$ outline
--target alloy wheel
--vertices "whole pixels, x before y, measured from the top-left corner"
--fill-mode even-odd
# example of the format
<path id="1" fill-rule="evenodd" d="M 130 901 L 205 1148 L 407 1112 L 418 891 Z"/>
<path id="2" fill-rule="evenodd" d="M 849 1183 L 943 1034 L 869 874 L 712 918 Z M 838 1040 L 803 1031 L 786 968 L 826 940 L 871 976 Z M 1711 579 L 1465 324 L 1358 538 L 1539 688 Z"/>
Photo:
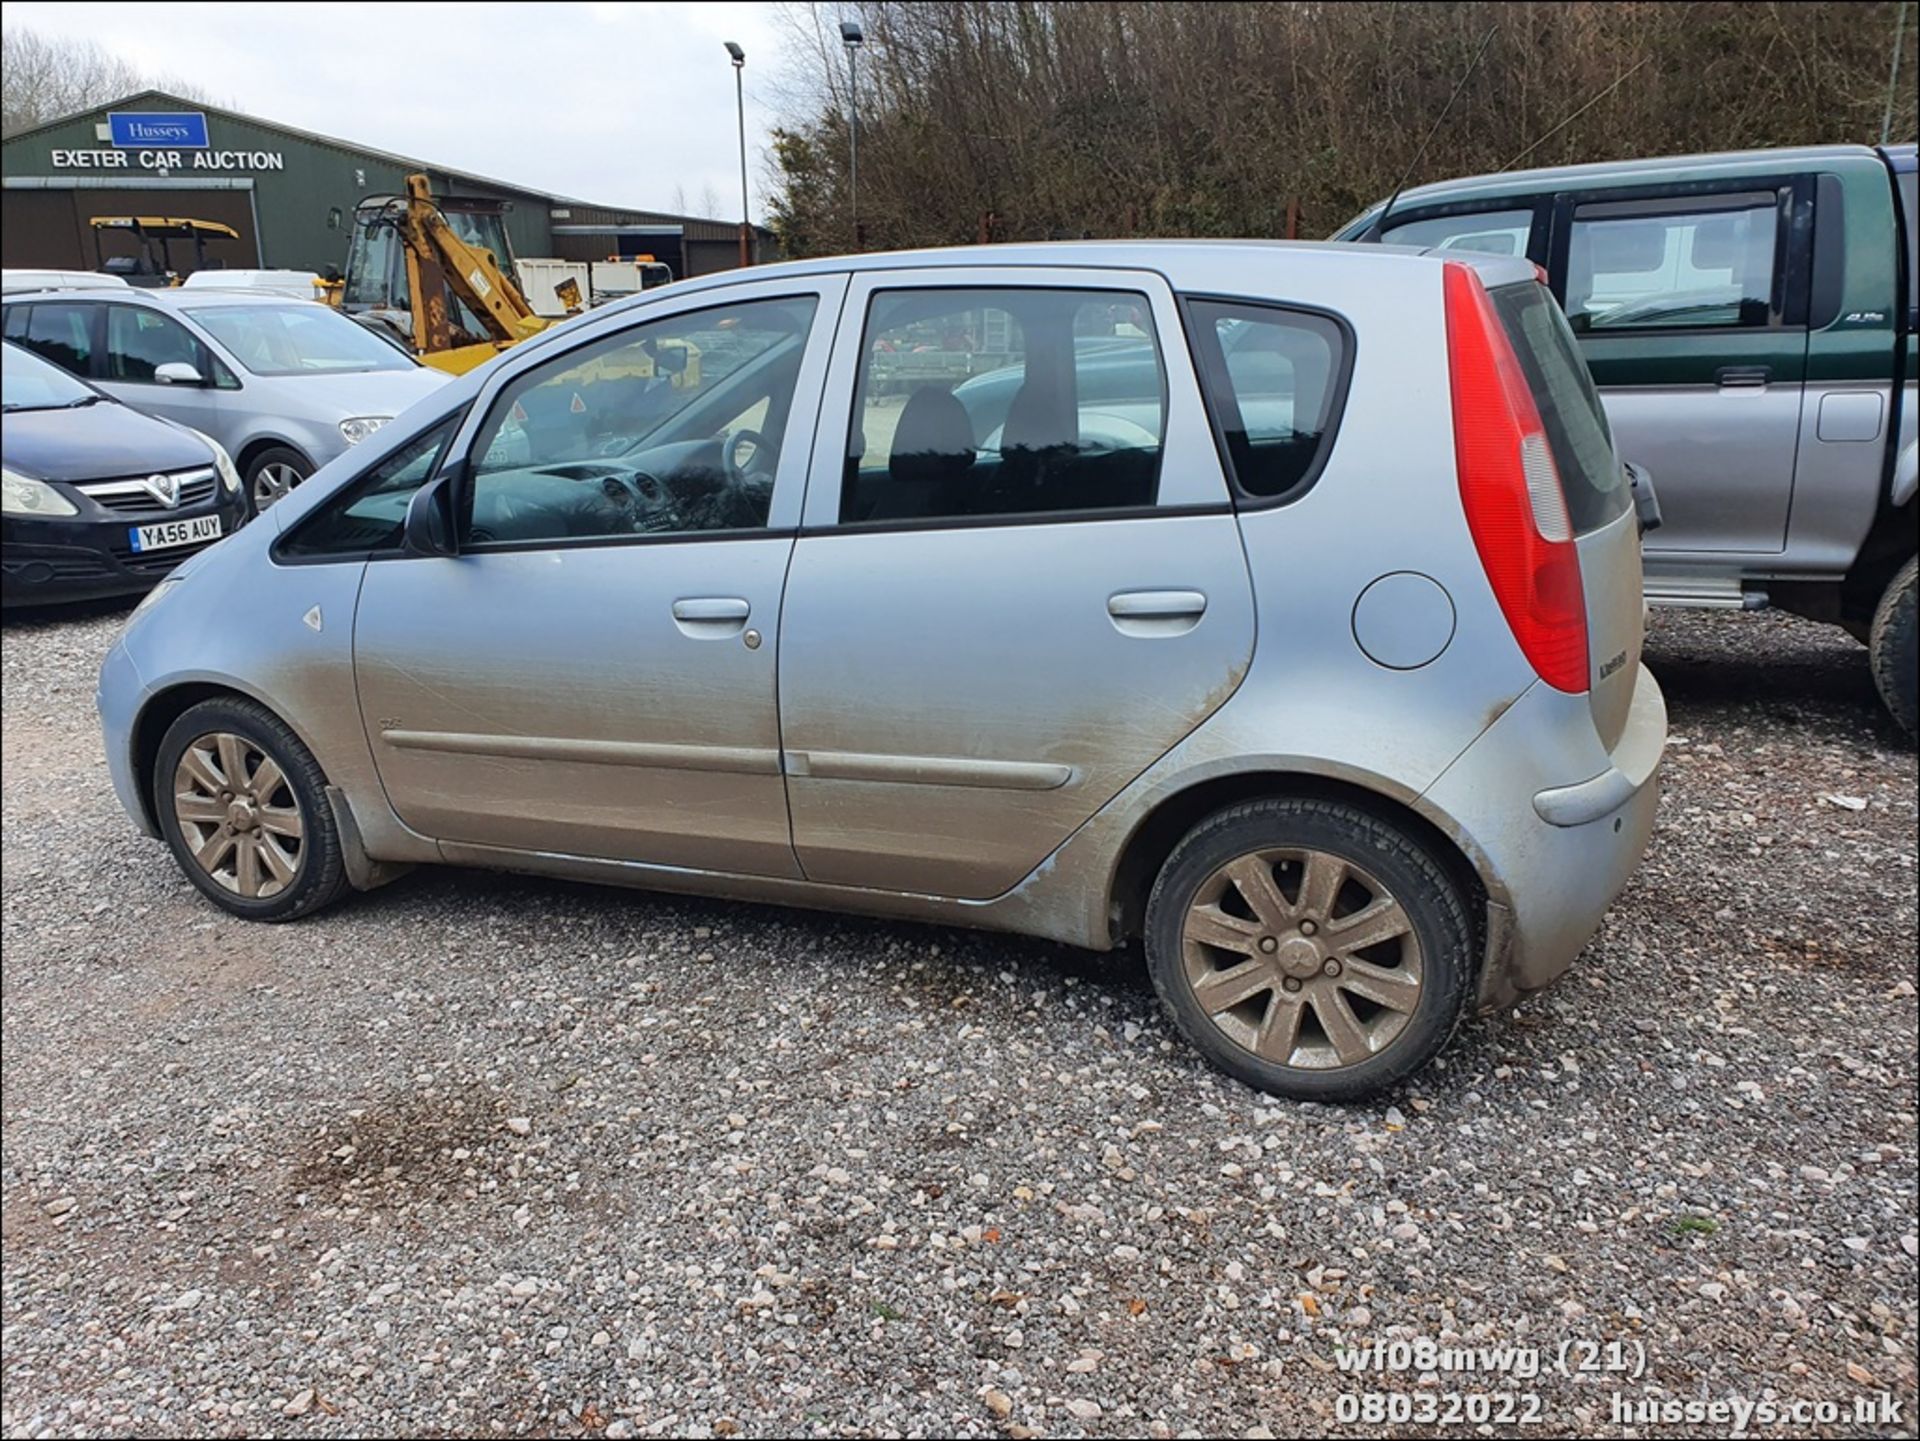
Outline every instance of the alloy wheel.
<path id="1" fill-rule="evenodd" d="M 305 828 L 300 806 L 279 764 L 256 742 L 228 731 L 197 736 L 185 749 L 175 770 L 173 793 L 174 813 L 187 849 L 198 866 L 224 888 L 246 899 L 269 899 L 294 882 L 303 857 Z"/>
<path id="2" fill-rule="evenodd" d="M 1420 944 L 1405 909 L 1370 872 L 1343 857 L 1310 848 L 1272 848 L 1243 854 L 1217 869 L 1197 888 L 1182 925 L 1182 956 L 1186 978 L 1202 1011 L 1228 1039 L 1268 1063 L 1312 1070 L 1336 1070 L 1366 1062 L 1392 1045 L 1405 1030 L 1421 998 L 1424 971 Z"/>
<path id="3" fill-rule="evenodd" d="M 252 497 L 257 514 L 288 494 L 304 478 L 296 468 L 287 463 L 270 463 L 262 466 L 255 472 L 252 489 Z"/>

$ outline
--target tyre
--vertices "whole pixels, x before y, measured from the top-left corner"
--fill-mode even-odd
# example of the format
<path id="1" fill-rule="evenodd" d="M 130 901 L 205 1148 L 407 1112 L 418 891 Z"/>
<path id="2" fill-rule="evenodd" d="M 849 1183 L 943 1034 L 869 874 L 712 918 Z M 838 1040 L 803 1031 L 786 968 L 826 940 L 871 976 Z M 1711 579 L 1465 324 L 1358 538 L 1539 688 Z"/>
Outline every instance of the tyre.
<path id="1" fill-rule="evenodd" d="M 1910 558 L 1889 583 L 1876 611 L 1870 639 L 1870 660 L 1875 683 L 1885 704 L 1910 739 L 1915 738 L 1920 709 L 1915 690 L 1920 684 L 1920 660 L 1917 656 L 1916 579 L 1920 558 Z"/>
<path id="2" fill-rule="evenodd" d="M 1473 975 L 1472 927 L 1462 890 L 1432 852 L 1408 831 L 1346 803 L 1277 798 L 1236 805 L 1201 822 L 1172 852 L 1153 886 L 1146 914 L 1146 956 L 1154 985 L 1182 1034 L 1213 1064 L 1247 1085 L 1294 1100 L 1349 1101 L 1374 1095 L 1420 1070 L 1447 1042 L 1463 1010 Z"/>
<path id="3" fill-rule="evenodd" d="M 261 451 L 250 460 L 243 478 L 249 502 L 255 515 L 261 513 L 311 475 L 315 468 L 305 456 L 290 447 L 274 446 Z"/>
<path id="4" fill-rule="evenodd" d="M 292 920 L 329 904 L 348 889 L 339 833 L 325 791 L 325 775 L 311 753 L 277 716 L 254 701 L 235 697 L 206 700 L 188 709 L 162 736 L 151 782 L 162 833 L 187 877 L 220 907 L 239 917 L 266 921 Z"/>

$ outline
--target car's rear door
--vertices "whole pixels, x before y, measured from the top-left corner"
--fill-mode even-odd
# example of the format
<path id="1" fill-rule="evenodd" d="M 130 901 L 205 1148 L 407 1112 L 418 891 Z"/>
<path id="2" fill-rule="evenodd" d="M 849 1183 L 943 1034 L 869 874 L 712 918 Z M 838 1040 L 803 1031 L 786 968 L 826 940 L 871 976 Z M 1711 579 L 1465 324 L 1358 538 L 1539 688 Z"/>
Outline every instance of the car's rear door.
<path id="1" fill-rule="evenodd" d="M 795 548 L 781 622 L 780 709 L 794 845 L 805 875 L 814 881 L 977 899 L 1005 892 L 1035 868 L 1082 822 L 1200 723 L 1233 692 L 1251 660 L 1254 626 L 1247 564 L 1169 287 L 1156 273 L 1082 268 L 958 267 L 855 275 L 829 374 L 801 536 Z"/>
<path id="2" fill-rule="evenodd" d="M 1562 194 L 1557 202 L 1552 243 L 1552 279 L 1611 420 L 1620 456 L 1648 468 L 1658 489 L 1665 524 L 1645 539 L 1650 562 L 1683 571 L 1691 554 L 1705 567 L 1784 550 L 1791 501 L 1807 348 L 1807 225 L 1811 194 L 1804 179 L 1740 179 Z"/>
<path id="3" fill-rule="evenodd" d="M 78 377 L 96 382 L 100 372 L 101 305 L 92 302 L 58 299 L 11 303 L 6 307 L 5 336 Z"/>

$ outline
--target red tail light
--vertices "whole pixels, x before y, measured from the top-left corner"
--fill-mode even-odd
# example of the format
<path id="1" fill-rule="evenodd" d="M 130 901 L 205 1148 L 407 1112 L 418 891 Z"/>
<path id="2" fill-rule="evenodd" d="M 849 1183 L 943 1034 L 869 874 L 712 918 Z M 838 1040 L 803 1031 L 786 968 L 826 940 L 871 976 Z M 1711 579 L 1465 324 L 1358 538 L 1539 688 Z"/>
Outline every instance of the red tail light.
<path id="1" fill-rule="evenodd" d="M 1515 639 L 1540 678 L 1561 691 L 1578 694 L 1589 689 L 1588 627 L 1578 557 L 1561 482 L 1533 396 L 1490 297 L 1472 268 L 1452 261 L 1445 266 L 1444 285 L 1457 470 L 1464 512 L 1485 572 Z"/>

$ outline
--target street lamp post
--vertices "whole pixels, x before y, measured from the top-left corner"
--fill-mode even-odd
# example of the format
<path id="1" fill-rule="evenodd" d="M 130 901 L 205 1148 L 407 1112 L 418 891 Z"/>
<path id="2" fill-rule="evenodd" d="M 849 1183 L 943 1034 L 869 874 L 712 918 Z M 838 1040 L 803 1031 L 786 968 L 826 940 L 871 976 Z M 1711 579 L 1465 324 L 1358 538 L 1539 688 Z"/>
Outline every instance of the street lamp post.
<path id="1" fill-rule="evenodd" d="M 729 41 L 723 43 L 736 72 L 736 94 L 739 125 L 739 142 L 742 200 L 742 217 L 740 231 L 740 264 L 743 268 L 752 265 L 752 232 L 749 209 L 744 106 L 743 78 L 745 55 L 743 48 L 735 42 Z"/>
<path id="2" fill-rule="evenodd" d="M 844 20 L 839 27 L 849 60 L 850 87 L 849 119 L 850 123 L 850 207 L 854 237 L 854 249 L 859 250 L 864 248 L 858 215 L 858 118 L 857 51 L 865 39 L 859 23 Z"/>

